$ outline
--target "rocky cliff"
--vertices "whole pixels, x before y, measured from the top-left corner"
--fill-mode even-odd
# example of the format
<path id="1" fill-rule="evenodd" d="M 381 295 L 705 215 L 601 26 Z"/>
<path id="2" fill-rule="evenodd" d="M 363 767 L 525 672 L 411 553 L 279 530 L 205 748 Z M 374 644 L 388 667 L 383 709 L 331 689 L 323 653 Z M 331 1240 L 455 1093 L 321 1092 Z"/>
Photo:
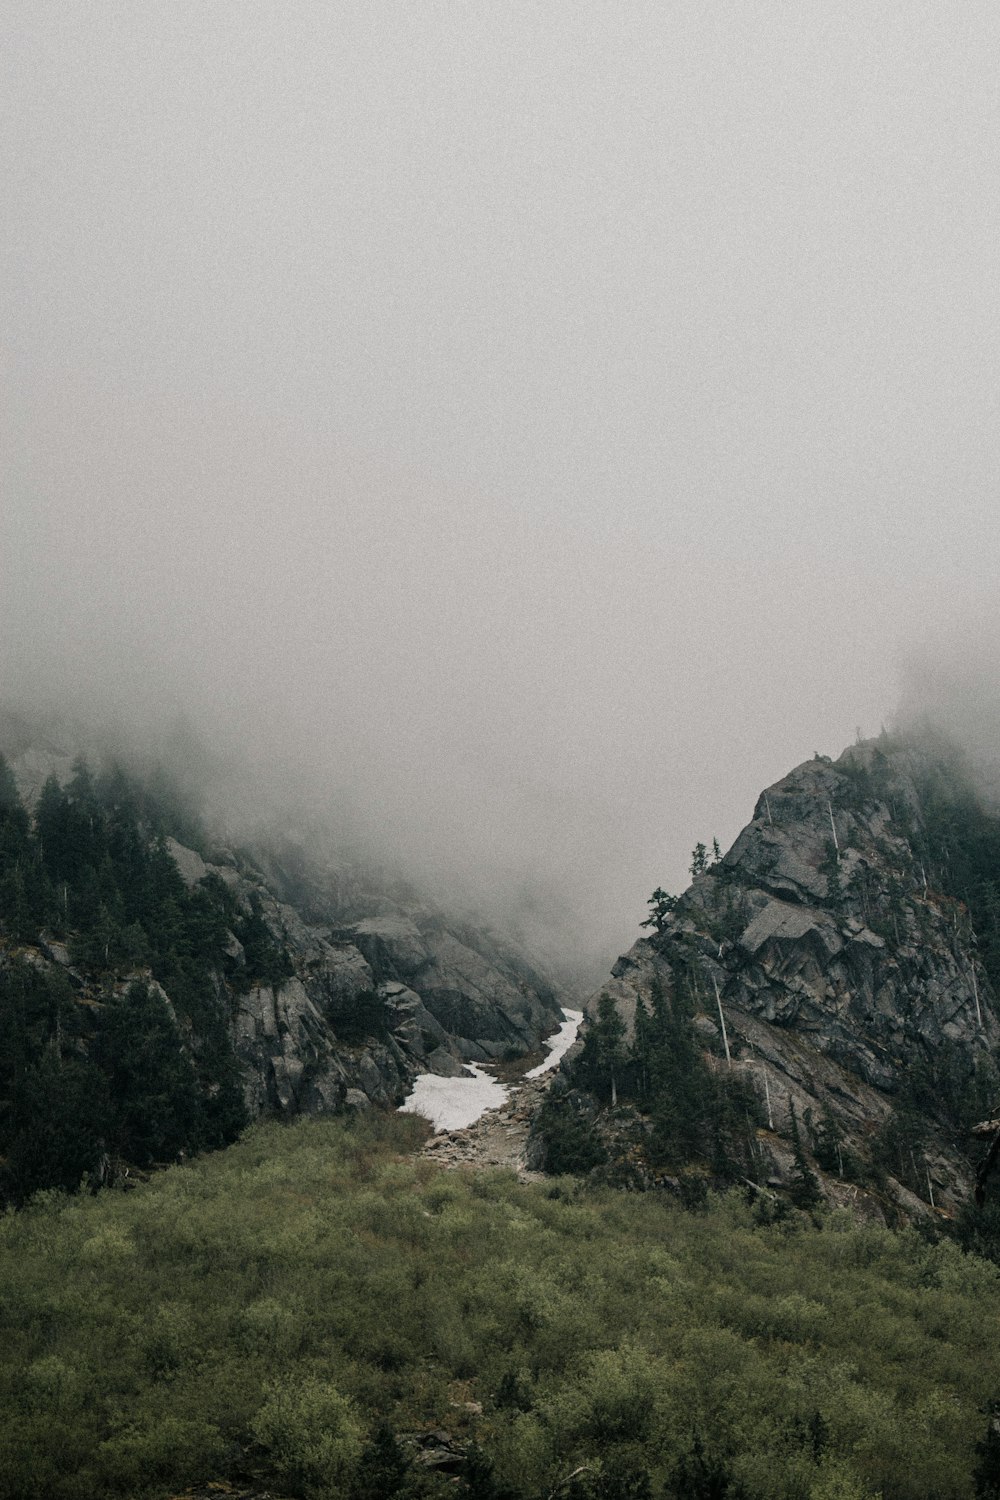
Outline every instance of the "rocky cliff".
<path id="1" fill-rule="evenodd" d="M 977 1115 L 989 1112 L 1000 1029 L 989 959 L 973 919 L 992 920 L 991 878 L 1000 878 L 995 822 L 980 808 L 956 768 L 926 748 L 883 741 L 855 745 L 834 762 L 817 756 L 763 792 L 751 821 L 722 859 L 696 861 L 699 872 L 681 898 L 653 901 L 652 932 L 615 963 L 611 978 L 586 1006 L 592 1038 L 611 1001 L 630 1048 L 655 1008 L 656 994 L 688 995 L 692 1026 L 714 1075 L 741 1079 L 757 1097 L 759 1127 L 745 1132 L 749 1147 L 738 1170 L 773 1188 L 789 1181 L 796 1153 L 799 1172 L 815 1170 L 835 1200 L 892 1202 L 909 1212 L 953 1207 L 969 1196 L 972 1173 L 969 1130 Z M 567 1070 L 580 1081 L 580 1047 Z"/>
<path id="2" fill-rule="evenodd" d="M 124 1140 L 136 1136 L 114 1107 L 119 1072 L 140 1095 L 142 1117 L 152 1111 L 155 1079 L 140 1080 L 141 1060 L 126 1056 L 128 1036 L 111 1035 L 111 1012 L 137 983 L 150 1036 L 137 1050 L 159 1048 L 176 1074 L 171 1110 L 183 1113 L 187 1076 L 169 1048 L 179 1044 L 196 1070 L 203 1105 L 228 1087 L 235 1093 L 224 1124 L 202 1129 L 202 1139 L 231 1138 L 238 1093 L 251 1116 L 396 1105 L 418 1072 L 458 1074 L 464 1063 L 517 1055 L 535 1049 L 561 1018 L 558 990 L 510 941 L 354 867 L 308 855 L 287 839 L 233 848 L 117 768 L 92 771 L 57 743 L 28 741 L 22 724 L 0 771 L 0 1011 L 16 1032 L 9 1070 L 0 1069 L 0 1116 L 6 1132 L 31 1159 L 21 1177 L 46 1184 L 47 1163 L 35 1161 L 27 1144 L 49 1096 L 62 1097 L 75 1065 L 85 1068 L 86 1109 L 94 1119 L 91 1147 L 61 1157 L 63 1178 L 95 1156 L 112 1126 Z"/>
<path id="3" fill-rule="evenodd" d="M 341 1103 L 393 1105 L 417 1073 L 458 1074 L 466 1061 L 486 1061 L 533 1050 L 562 1015 L 556 986 L 497 935 L 450 917 L 430 904 L 385 895 L 356 879 L 328 879 L 295 851 L 234 854 L 226 850 L 207 860 L 171 839 L 167 844 L 185 880 L 192 885 L 213 874 L 225 881 L 243 910 L 258 910 L 274 940 L 288 952 L 292 973 L 278 985 L 254 985 L 233 999 L 233 1043 L 245 1070 L 247 1099 L 251 1113 L 329 1110 Z"/>

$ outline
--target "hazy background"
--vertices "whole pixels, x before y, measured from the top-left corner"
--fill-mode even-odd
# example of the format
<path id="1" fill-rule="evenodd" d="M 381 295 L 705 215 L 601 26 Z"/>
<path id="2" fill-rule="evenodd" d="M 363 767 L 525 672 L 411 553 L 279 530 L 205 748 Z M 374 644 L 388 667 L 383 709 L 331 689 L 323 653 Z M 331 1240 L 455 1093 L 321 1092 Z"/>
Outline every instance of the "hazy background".
<path id="1" fill-rule="evenodd" d="M 696 839 L 731 841 L 764 785 L 816 750 L 833 754 L 925 695 L 995 739 L 1000 9 L 994 3 L 501 1 L 173 0 L 165 4 L 7 0 L 2 41 L 4 354 L 0 692 L 39 704 L 66 701 L 102 722 L 189 723 L 225 756 L 241 756 L 277 795 L 294 788 L 408 871 L 450 885 L 503 917 L 536 908 L 599 967 L 633 937 L 651 887 L 681 888 Z"/>

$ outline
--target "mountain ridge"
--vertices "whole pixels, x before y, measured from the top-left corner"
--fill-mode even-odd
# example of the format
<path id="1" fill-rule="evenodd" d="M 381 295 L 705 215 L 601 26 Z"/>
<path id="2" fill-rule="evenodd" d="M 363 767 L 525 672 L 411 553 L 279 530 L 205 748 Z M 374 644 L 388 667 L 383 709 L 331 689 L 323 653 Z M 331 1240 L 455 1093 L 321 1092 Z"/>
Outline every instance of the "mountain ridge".
<path id="1" fill-rule="evenodd" d="M 1000 874 L 1000 825 L 982 808 L 953 751 L 883 738 L 850 746 L 836 761 L 820 756 L 803 763 L 760 794 L 751 821 L 717 861 L 696 850 L 692 883 L 678 899 L 657 891 L 651 901 L 653 929 L 614 964 L 609 980 L 587 1001 L 588 1032 L 563 1064 L 566 1082 L 601 1098 L 601 1073 L 616 1045 L 620 1053 L 614 1093 L 639 1104 L 630 1139 L 610 1150 L 679 1167 L 685 1153 L 655 1148 L 656 1101 L 643 1093 L 635 1061 L 662 993 L 684 1011 L 713 1079 L 744 1085 L 749 1119 L 729 1164 L 733 1174 L 772 1189 L 788 1186 L 794 1176 L 795 1136 L 803 1169 L 815 1174 L 832 1201 L 863 1200 L 874 1213 L 954 1211 L 971 1197 L 975 1153 L 969 1133 L 997 1090 L 996 1050 L 1000 1037 L 996 989 L 996 889 L 985 876 L 965 890 L 961 868 L 973 836 L 985 845 L 984 869 Z M 976 931 L 973 917 L 989 916 L 989 940 Z"/>
<path id="2" fill-rule="evenodd" d="M 533 1052 L 561 1017 L 558 987 L 510 943 L 397 886 L 389 892 L 345 865 L 327 868 L 285 839 L 279 848 L 234 847 L 208 837 L 170 784 L 143 783 L 109 763 L 95 773 L 57 746 L 28 744 L 0 768 L 0 1003 L 12 1058 L 0 1081 L 0 1155 L 6 1159 L 6 1196 L 18 1202 L 41 1186 L 76 1186 L 82 1173 L 106 1182 L 119 1170 L 232 1139 L 244 1121 L 258 1117 L 395 1106 L 419 1072 L 459 1074 L 465 1063 Z M 70 1109 L 71 1079 L 81 1095 Z"/>

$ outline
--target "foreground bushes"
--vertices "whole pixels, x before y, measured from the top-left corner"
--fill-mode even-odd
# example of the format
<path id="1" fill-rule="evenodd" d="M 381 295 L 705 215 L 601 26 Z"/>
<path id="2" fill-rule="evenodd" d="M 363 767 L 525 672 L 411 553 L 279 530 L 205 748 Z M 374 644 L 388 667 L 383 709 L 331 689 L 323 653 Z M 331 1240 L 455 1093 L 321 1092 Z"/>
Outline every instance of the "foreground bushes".
<path id="1" fill-rule="evenodd" d="M 12 1497 L 166 1496 L 190 1484 L 252 1475 L 290 1495 L 544 1497 L 556 1489 L 579 1500 L 699 1495 L 760 1500 L 951 1500 L 974 1495 L 975 1444 L 986 1432 L 981 1406 L 1000 1389 L 1000 1272 L 951 1245 L 854 1226 L 834 1215 L 819 1231 L 806 1218 L 761 1228 L 736 1194 L 692 1215 L 657 1197 L 583 1192 L 569 1179 L 538 1189 L 497 1173 L 463 1178 L 406 1155 L 420 1137 L 420 1122 L 405 1116 L 361 1122 L 318 1121 L 259 1128 L 225 1153 L 165 1172 L 137 1192 L 70 1199 L 50 1194 L 0 1221 L 0 1496 Z M 428 1468 L 416 1456 L 436 1446 L 448 1461 Z"/>

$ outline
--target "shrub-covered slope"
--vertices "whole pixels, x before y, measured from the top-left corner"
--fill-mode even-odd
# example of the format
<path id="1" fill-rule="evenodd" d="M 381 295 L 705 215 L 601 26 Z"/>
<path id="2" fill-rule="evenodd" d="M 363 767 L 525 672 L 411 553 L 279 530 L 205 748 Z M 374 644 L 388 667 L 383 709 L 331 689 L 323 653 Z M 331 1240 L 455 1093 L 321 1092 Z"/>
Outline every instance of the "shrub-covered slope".
<path id="1" fill-rule="evenodd" d="M 565 1493 L 577 1500 L 695 1500 L 708 1496 L 768 1500 L 972 1500 L 987 1401 L 1000 1385 L 1000 1271 L 953 1246 L 831 1215 L 819 1230 L 802 1214 L 771 1225 L 737 1193 L 688 1214 L 670 1196 L 519 1184 L 509 1174 L 451 1175 L 408 1153 L 422 1130 L 412 1118 L 375 1116 L 261 1125 L 230 1149 L 169 1170 L 132 1192 L 44 1198 L 0 1221 L 0 1495 L 11 1500 L 168 1496 L 189 1485 L 241 1483 L 276 1494 L 361 1500 L 454 1495 L 532 1500 Z"/>

